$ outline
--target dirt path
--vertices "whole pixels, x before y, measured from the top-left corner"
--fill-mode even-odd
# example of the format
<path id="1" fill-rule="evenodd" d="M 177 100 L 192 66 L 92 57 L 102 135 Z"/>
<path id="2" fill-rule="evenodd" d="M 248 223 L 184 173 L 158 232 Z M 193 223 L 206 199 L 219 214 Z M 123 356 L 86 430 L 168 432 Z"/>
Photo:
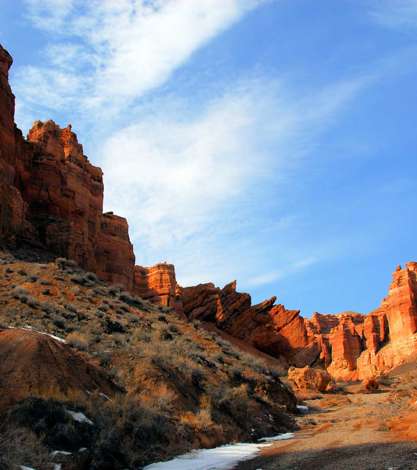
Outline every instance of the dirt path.
<path id="1" fill-rule="evenodd" d="M 242 463 L 235 468 L 239 470 L 270 470 L 274 469 L 301 470 L 376 470 L 383 469 L 390 470 L 417 469 L 417 441 L 414 433 L 417 421 L 417 411 L 412 410 L 415 404 L 416 387 L 409 383 L 402 389 L 396 382 L 379 393 L 355 393 L 344 395 L 324 395 L 318 399 L 305 401 L 311 411 L 299 419 L 300 430 L 294 440 L 279 442 L 264 450 L 258 458 Z"/>

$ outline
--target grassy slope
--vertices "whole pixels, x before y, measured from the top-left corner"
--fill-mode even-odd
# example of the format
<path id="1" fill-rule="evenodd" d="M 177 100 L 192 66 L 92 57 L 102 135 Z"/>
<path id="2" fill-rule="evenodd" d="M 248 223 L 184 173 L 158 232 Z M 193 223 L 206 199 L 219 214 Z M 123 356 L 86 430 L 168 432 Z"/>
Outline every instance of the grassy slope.
<path id="1" fill-rule="evenodd" d="M 93 274 L 82 271 L 72 263 L 62 259 L 47 263 L 21 261 L 6 252 L 0 252 L 0 327 L 29 327 L 61 337 L 93 362 L 105 369 L 110 377 L 126 391 L 110 401 L 55 391 L 43 399 L 54 398 L 45 409 L 61 407 L 63 402 L 72 402 L 72 406 L 84 411 L 96 424 L 96 429 L 88 438 L 88 468 L 137 468 L 147 462 L 167 457 L 194 447 L 211 446 L 235 440 L 250 440 L 288 430 L 294 425 L 287 412 L 295 409 L 295 400 L 292 394 L 280 381 L 278 371 L 261 360 L 239 350 L 213 332 L 206 331 L 197 324 L 184 323 L 171 310 L 154 306 L 123 291 L 119 288 L 105 285 Z M 36 426 L 35 411 L 41 402 L 29 402 L 18 405 L 14 411 L 8 411 L 5 421 L 14 426 Z M 40 446 L 70 448 L 72 443 L 55 442 L 49 433 Z M 27 417 L 16 421 L 20 413 Z M 110 461 L 110 467 L 105 466 L 104 461 Z"/>

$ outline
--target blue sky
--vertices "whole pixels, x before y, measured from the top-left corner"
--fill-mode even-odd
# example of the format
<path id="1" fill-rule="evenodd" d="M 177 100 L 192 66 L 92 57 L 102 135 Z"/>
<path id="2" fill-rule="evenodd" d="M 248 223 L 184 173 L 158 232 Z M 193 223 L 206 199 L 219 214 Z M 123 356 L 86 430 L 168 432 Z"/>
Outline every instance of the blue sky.
<path id="1" fill-rule="evenodd" d="M 165 260 L 176 264 L 178 281 L 185 286 L 213 280 L 218 286 L 237 278 L 239 290 L 250 292 L 256 302 L 275 294 L 288 308 L 300 308 L 307 317 L 313 312 L 368 311 L 378 306 L 387 290 L 395 265 L 417 258 L 414 239 L 416 230 L 417 122 L 417 0 L 155 0 L 1 0 L 0 41 L 16 59 L 10 78 L 17 100 L 16 120 L 25 133 L 35 119 L 53 119 L 65 127 L 70 122 L 91 161 L 105 169 L 105 208 L 128 217 L 138 264 L 148 265 Z"/>

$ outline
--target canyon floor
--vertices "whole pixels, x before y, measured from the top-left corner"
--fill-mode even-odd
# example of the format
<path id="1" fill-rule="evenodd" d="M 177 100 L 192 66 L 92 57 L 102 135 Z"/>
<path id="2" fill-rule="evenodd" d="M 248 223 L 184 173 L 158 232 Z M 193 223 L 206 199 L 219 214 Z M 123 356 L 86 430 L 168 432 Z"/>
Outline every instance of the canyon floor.
<path id="1" fill-rule="evenodd" d="M 417 365 L 409 364 L 400 367 L 383 380 L 379 390 L 373 393 L 369 393 L 363 390 L 360 384 L 344 386 L 342 392 L 306 397 L 303 403 L 309 407 L 309 413 L 298 419 L 300 429 L 292 440 L 278 442 L 267 448 L 254 460 L 242 462 L 235 470 L 273 470 L 277 469 L 306 470 L 316 469 L 325 470 L 390 470 L 417 469 Z"/>

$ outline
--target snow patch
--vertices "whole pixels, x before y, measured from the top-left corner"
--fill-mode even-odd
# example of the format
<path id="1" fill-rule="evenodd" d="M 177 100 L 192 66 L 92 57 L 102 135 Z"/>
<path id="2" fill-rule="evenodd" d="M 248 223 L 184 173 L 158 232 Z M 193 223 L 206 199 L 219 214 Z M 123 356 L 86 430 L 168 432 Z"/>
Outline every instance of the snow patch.
<path id="1" fill-rule="evenodd" d="M 36 470 L 34 469 L 33 468 L 21 465 L 20 468 L 22 470 Z"/>
<path id="2" fill-rule="evenodd" d="M 58 450 L 54 450 L 56 451 L 51 452 L 51 456 L 63 455 L 67 456 L 73 454 L 70 452 Z"/>
<path id="3" fill-rule="evenodd" d="M 282 440 L 286 440 L 294 438 L 294 433 L 286 433 L 271 437 L 266 437 L 259 439 L 259 442 L 273 442 Z"/>
<path id="4" fill-rule="evenodd" d="M 19 327 L 9 326 L 6 328 L 11 329 L 18 329 L 28 331 L 32 331 L 42 335 L 48 336 L 57 341 L 62 343 L 66 343 L 67 342 L 63 339 L 57 336 L 53 335 L 49 333 L 39 331 L 28 325 L 24 326 L 26 327 Z"/>
<path id="5" fill-rule="evenodd" d="M 298 411 L 305 414 L 306 413 L 308 413 L 309 409 L 307 406 L 301 405 L 297 405 L 297 407 Z"/>
<path id="6" fill-rule="evenodd" d="M 86 423 L 90 425 L 94 425 L 94 423 L 82 413 L 69 410 L 66 410 L 67 413 L 76 421 L 80 423 Z"/>
<path id="7" fill-rule="evenodd" d="M 295 436 L 293 433 L 286 433 L 274 437 L 261 439 L 266 443 L 242 443 L 226 445 L 211 449 L 203 449 L 191 452 L 175 458 L 171 461 L 154 463 L 145 467 L 144 470 L 228 470 L 238 463 L 242 461 L 248 460 L 256 456 L 262 448 L 268 447 L 274 441 L 289 439 Z"/>

